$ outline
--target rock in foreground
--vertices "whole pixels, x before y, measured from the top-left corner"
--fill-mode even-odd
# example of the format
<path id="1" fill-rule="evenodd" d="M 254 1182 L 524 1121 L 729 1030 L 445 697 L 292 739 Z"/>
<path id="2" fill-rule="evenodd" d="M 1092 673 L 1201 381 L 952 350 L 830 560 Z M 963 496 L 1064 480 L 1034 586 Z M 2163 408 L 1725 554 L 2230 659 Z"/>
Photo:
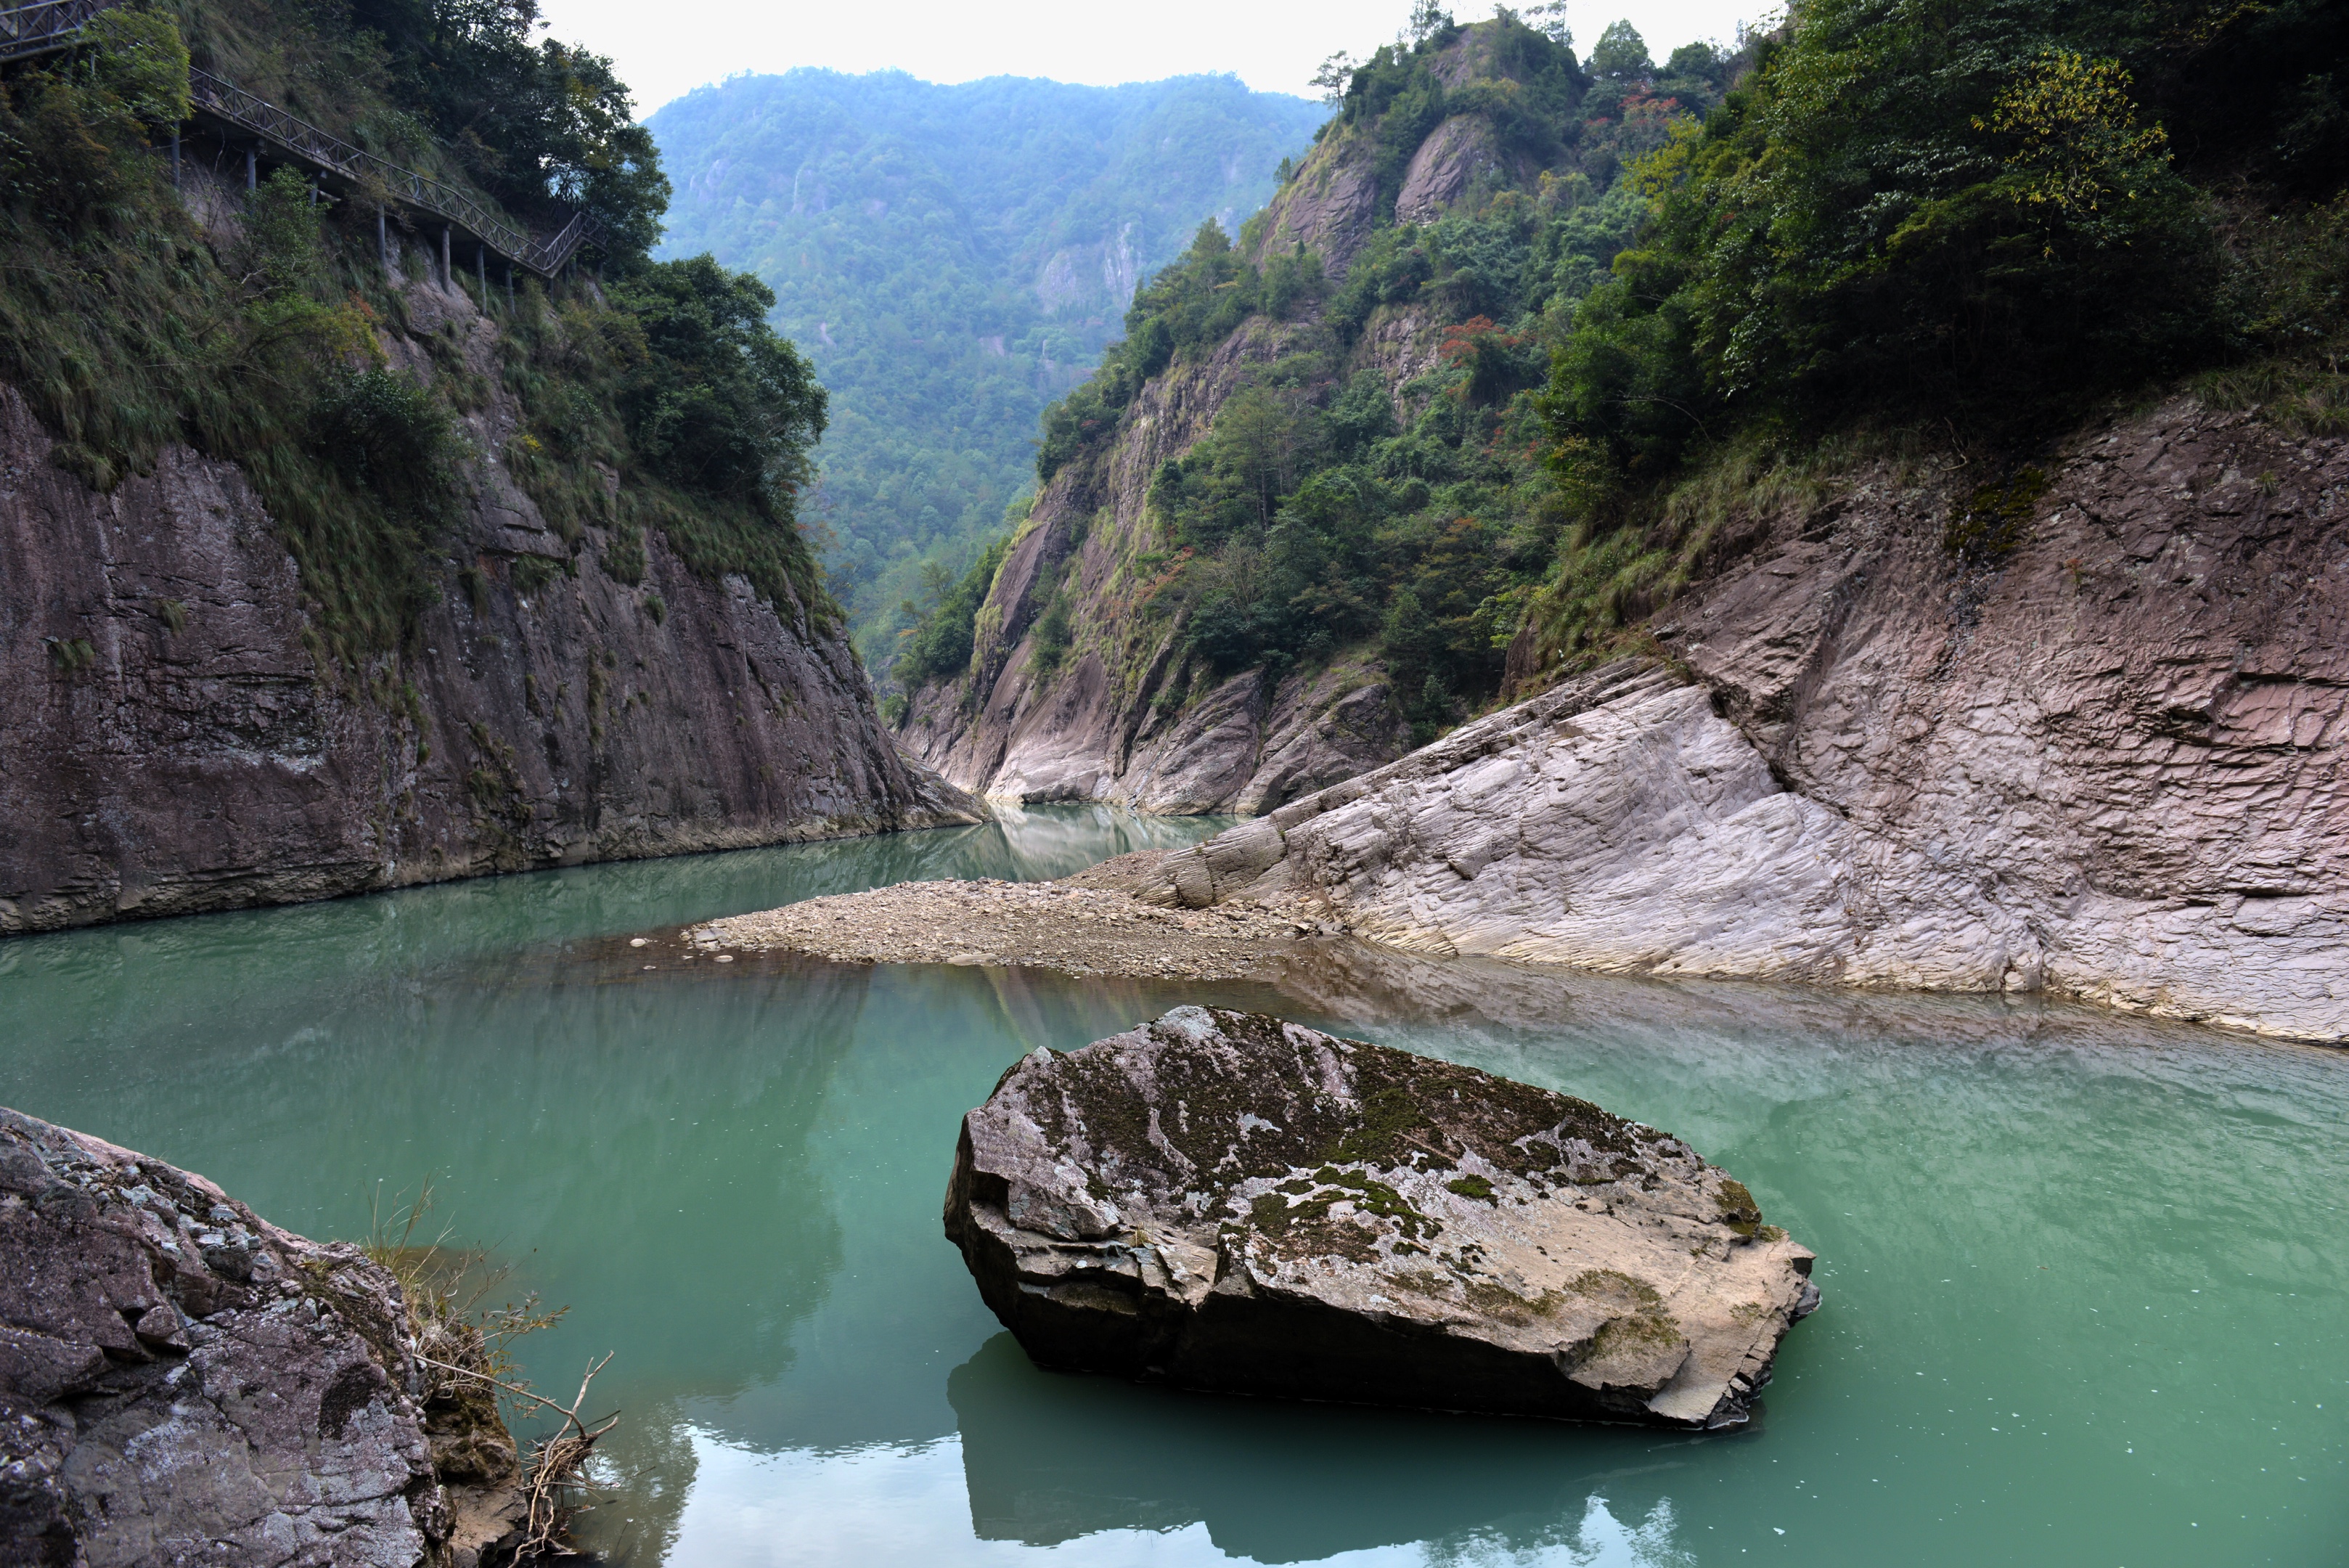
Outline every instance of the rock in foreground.
<path id="1" fill-rule="evenodd" d="M 1711 1428 L 1744 1423 L 1785 1332 L 1819 1301 L 1807 1276 L 1814 1255 L 1762 1220 L 1748 1191 L 1676 1139 L 1579 1100 L 1444 1063 L 1254 1015 L 1188 1007 L 1074 1053 L 1027 1056 L 965 1120 L 944 1217 L 988 1303 L 1037 1363 L 1255 1395 Z"/>
<path id="2" fill-rule="evenodd" d="M 429 1414 L 398 1282 L 354 1246 L 316 1244 L 273 1227 L 202 1178 L 83 1135 L 0 1108 L 0 1563 L 399 1568 L 428 1562 L 460 1568 L 504 1529 L 482 1488 L 440 1482 L 511 1480 L 513 1447 L 486 1400 L 462 1431 Z"/>

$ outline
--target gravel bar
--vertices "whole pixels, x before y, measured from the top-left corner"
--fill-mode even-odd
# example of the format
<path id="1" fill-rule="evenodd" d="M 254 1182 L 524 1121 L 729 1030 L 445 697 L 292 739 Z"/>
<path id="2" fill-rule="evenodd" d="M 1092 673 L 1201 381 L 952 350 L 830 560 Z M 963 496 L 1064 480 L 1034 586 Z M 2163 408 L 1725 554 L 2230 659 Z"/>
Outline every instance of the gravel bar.
<path id="1" fill-rule="evenodd" d="M 692 946 L 706 951 L 792 950 L 834 961 L 1039 966 L 1075 974 L 1230 980 L 1257 972 L 1271 955 L 1307 939 L 1338 932 L 1248 904 L 1182 910 L 1143 903 L 1119 888 L 1083 885 L 1081 877 L 1059 883 L 976 880 L 910 882 L 855 894 L 823 897 L 697 926 L 687 934 Z"/>

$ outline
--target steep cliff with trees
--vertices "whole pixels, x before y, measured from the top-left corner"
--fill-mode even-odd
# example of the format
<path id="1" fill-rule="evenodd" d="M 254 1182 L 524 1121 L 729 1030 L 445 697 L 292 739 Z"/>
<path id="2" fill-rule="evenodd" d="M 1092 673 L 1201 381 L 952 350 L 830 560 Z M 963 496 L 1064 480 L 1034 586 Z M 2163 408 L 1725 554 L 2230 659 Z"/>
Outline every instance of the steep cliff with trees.
<path id="1" fill-rule="evenodd" d="M 1388 757 L 1457 722 L 1496 691 L 1523 603 L 1546 573 L 1567 518 L 1542 459 L 1538 400 L 1549 344 L 1632 234 L 1645 202 L 1623 171 L 1713 101 L 1743 64 L 1703 45 L 1680 49 L 1661 67 L 1629 26 L 1611 28 L 1586 69 L 1564 40 L 1508 16 L 1464 29 L 1424 7 L 1414 36 L 1350 69 L 1313 151 L 1236 239 L 1214 223 L 1141 291 L 1099 373 L 1046 413 L 1038 463 L 1040 498 L 1002 552 L 944 591 L 897 660 L 910 742 L 966 786 L 1035 797 L 1105 795 L 1156 810 L 1257 809 Z"/>
<path id="2" fill-rule="evenodd" d="M 1968 473 L 1945 521 L 1951 571 L 1979 568 L 2021 538 L 2054 441 L 2102 410 L 2186 384 L 2215 410 L 2261 404 L 2263 420 L 2323 435 L 2338 421 L 2344 115 L 2332 87 L 2343 26 L 2328 7 L 2133 0 L 2061 9 L 1817 0 L 1731 57 L 1694 45 L 1658 65 L 1627 24 L 1607 28 L 1588 61 L 1508 15 L 1466 29 L 1422 6 L 1418 36 L 1340 72 L 1340 106 L 1309 160 L 1233 247 L 1213 231 L 1143 290 L 1101 374 L 1046 415 L 1036 510 L 905 642 L 905 735 L 960 783 L 1009 794 L 1108 794 L 1155 809 L 1268 809 L 1300 787 L 1437 735 L 1494 701 L 1627 648 L 1655 649 L 1653 616 L 1733 565 L 1792 497 L 1819 498 L 1884 456 Z"/>
<path id="3" fill-rule="evenodd" d="M 1702 121 L 1682 120 L 1632 171 L 1641 203 L 1629 242 L 1558 325 L 1525 416 L 1526 471 L 1554 527 L 1515 607 L 1487 623 L 1507 640 L 1497 688 L 1522 698 L 1381 767 L 1330 784 L 1129 878 L 1154 902 L 1259 902 L 1397 946 L 1633 972 L 2062 996 L 2318 1042 L 2349 1041 L 2349 116 L 2335 88 L 2349 40 L 2338 6 L 2124 0 L 2077 5 L 1809 0 Z M 1221 429 L 1150 482 L 1175 525 L 1237 515 L 1211 457 Z M 1184 371 L 1176 361 L 1114 419 L 1086 410 L 1069 449 L 1143 441 Z M 974 723 L 934 694 L 916 711 L 958 763 L 1007 712 L 999 684 Z M 1020 564 L 1016 539 L 972 620 L 980 654 Z M 1014 764 L 1053 753 L 1045 722 L 1031 717 L 1007 748 Z M 1278 488 L 1263 562 L 1309 493 Z M 1259 314 L 1216 351 L 1288 329 Z"/>
<path id="4" fill-rule="evenodd" d="M 69 48 L 6 67 L 0 100 L 0 441 L 7 454 L 0 500 L 0 930 L 236 906 L 536 865 L 735 845 L 936 821 L 961 808 L 891 748 L 795 516 L 825 402 L 803 358 L 766 327 L 767 290 L 706 260 L 648 261 L 667 186 L 607 62 L 540 38 L 528 5 L 314 7 L 296 0 L 126 5 L 100 14 Z M 527 229 L 589 213 L 600 236 L 557 278 L 491 273 L 486 248 L 456 250 L 380 181 L 313 182 L 283 148 L 191 112 L 191 64 Z"/>

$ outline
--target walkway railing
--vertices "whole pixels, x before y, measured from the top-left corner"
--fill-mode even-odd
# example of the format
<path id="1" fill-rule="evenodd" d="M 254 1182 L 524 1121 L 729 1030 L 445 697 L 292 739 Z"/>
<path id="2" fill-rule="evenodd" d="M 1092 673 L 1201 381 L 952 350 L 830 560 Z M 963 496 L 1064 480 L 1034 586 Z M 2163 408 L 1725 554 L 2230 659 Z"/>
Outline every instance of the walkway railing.
<path id="1" fill-rule="evenodd" d="M 290 157 L 366 192 L 440 217 L 462 228 L 502 257 L 543 276 L 552 276 L 601 230 L 592 216 L 581 212 L 553 236 L 539 240 L 460 189 L 365 151 L 205 70 L 191 69 L 191 96 L 200 111 L 252 133 Z"/>
<path id="2" fill-rule="evenodd" d="M 197 114 L 249 133 L 284 156 L 377 199 L 440 218 L 471 234 L 491 252 L 541 276 L 552 277 L 585 244 L 602 237 L 602 225 L 587 213 L 577 213 L 553 236 L 537 237 L 460 189 L 357 148 L 209 71 L 191 68 L 191 93 Z M 78 41 L 84 25 L 116 0 L 46 0 L 41 4 L 0 10 L 0 63 L 66 48 Z"/>
<path id="3" fill-rule="evenodd" d="M 27 57 L 67 47 L 89 19 L 113 4 L 115 0 L 45 0 L 45 3 L 0 10 L 0 62 Z"/>

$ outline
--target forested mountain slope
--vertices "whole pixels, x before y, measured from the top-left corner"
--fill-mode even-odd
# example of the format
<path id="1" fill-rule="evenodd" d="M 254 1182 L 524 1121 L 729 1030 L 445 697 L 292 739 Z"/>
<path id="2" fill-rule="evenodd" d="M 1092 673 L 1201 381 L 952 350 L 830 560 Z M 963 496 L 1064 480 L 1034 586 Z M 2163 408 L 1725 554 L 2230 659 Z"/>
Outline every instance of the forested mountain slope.
<path id="1" fill-rule="evenodd" d="M 1045 487 L 1017 540 L 941 600 L 895 667 L 911 697 L 908 740 L 966 786 L 1033 797 L 1106 795 L 1155 810 L 1263 809 L 1443 731 L 1497 691 L 1522 604 L 1547 570 L 1568 516 L 1544 467 L 1537 394 L 1551 343 L 1629 239 L 1645 204 L 1622 171 L 1718 97 L 1742 63 L 1698 44 L 1657 65 L 1629 26 L 1610 27 L 1586 67 L 1558 40 L 1508 17 L 1466 29 L 1437 21 L 1414 46 L 1384 48 L 1360 72 L 1311 154 L 1235 243 L 1214 224 L 1139 295 L 1101 372 L 1047 414 L 1038 471 Z"/>
<path id="2" fill-rule="evenodd" d="M 105 12 L 73 48 L 0 71 L 0 932 L 273 902 L 498 870 L 963 820 L 968 803 L 904 763 L 889 742 L 794 514 L 825 406 L 807 364 L 765 326 L 765 290 L 706 261 L 648 261 L 667 185 L 607 62 L 534 38 L 529 7 L 360 6 L 355 18 L 289 0 L 209 0 Z M 372 175 L 322 185 L 267 143 L 247 189 L 246 137 L 190 114 L 191 61 L 542 231 L 586 207 L 604 225 L 579 268 L 543 283 L 429 226 Z"/>
<path id="3" fill-rule="evenodd" d="M 1178 254 L 1203 217 L 1234 227 L 1269 197 L 1284 159 L 1301 153 L 1327 110 L 1299 99 L 1250 91 L 1231 77 L 1199 77 L 1102 88 L 1009 77 L 945 87 L 891 71 L 858 76 L 801 68 L 778 77 L 740 77 L 667 104 L 648 120 L 678 186 L 662 254 L 714 254 L 722 264 L 752 271 L 776 292 L 775 325 L 809 354 L 832 397 L 820 506 L 833 536 L 826 557 L 861 649 L 883 674 L 905 620 L 895 607 L 921 592 L 925 568 L 958 577 L 1030 481 L 1036 426 L 1042 408 L 1089 375 L 1120 324 L 1138 282 Z"/>
<path id="4" fill-rule="evenodd" d="M 1520 368 L 1516 423 L 1479 384 L 1490 334 L 1448 301 L 1452 403 L 1496 463 L 1515 450 L 1525 516 L 1552 520 L 1519 578 L 1493 569 L 1485 504 L 1444 506 L 1487 597 L 1425 595 L 1441 575 L 1392 553 L 1380 486 L 1439 483 L 1391 435 L 1332 504 L 1365 351 L 1299 390 L 1286 424 L 1245 387 L 1332 318 L 1391 241 L 1347 224 L 1479 136 L 1455 115 L 1349 164 L 1341 120 L 1252 241 L 1262 304 L 1296 239 L 1350 264 L 1319 310 L 1258 308 L 1194 354 L 1139 309 L 1106 375 L 1048 421 L 1047 459 L 1064 465 L 971 610 L 974 680 L 926 689 L 907 724 L 928 751 L 984 788 L 1128 791 L 1160 808 L 1189 803 L 1133 787 L 1212 707 L 1188 691 L 1129 729 L 1115 701 L 1174 670 L 1230 668 L 1222 751 L 1262 817 L 1134 876 L 1147 896 L 1175 904 L 1270 900 L 1392 944 L 1634 972 L 2062 995 L 2314 1041 L 2349 1040 L 2349 115 L 2335 85 L 2349 64 L 2349 12 L 2311 3 L 1806 0 L 1701 125 L 1683 121 L 1635 171 L 1640 210 L 1605 275 L 1538 327 L 1546 364 Z M 1529 696 L 1378 769 L 1284 793 L 1247 725 L 1319 658 L 1316 637 L 1370 617 L 1330 591 L 1351 581 L 1384 587 L 1376 659 L 1449 680 L 1492 657 L 1491 691 Z M 1052 683 L 1088 645 L 1107 649 L 1090 685 Z M 1156 626 L 1129 611 L 1162 587 L 1179 591 Z M 955 654 L 943 615 L 916 650 Z M 1423 46 L 1440 65 L 1463 39 L 1438 30 Z M 1386 60 L 1356 76 L 1365 103 Z"/>

